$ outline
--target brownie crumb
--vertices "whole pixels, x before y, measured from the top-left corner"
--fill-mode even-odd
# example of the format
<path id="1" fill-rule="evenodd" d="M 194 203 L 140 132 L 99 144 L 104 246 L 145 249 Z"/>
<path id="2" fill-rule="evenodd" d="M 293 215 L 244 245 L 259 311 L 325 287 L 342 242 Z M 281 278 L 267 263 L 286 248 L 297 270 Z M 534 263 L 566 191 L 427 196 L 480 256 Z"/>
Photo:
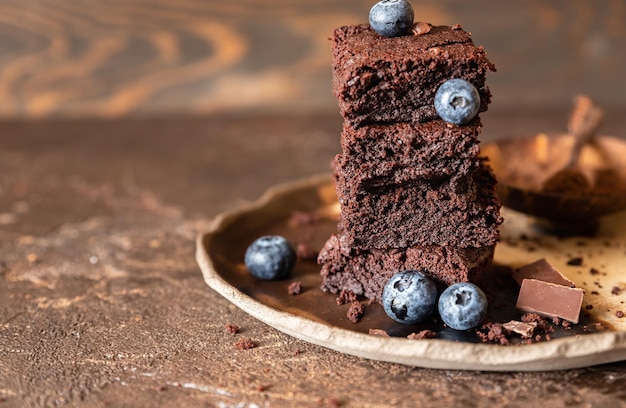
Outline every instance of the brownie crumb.
<path id="1" fill-rule="evenodd" d="M 487 322 L 482 325 L 476 332 L 479 337 L 483 343 L 492 343 L 504 345 L 509 345 L 509 340 L 508 336 L 510 333 L 501 323 Z"/>
<path id="2" fill-rule="evenodd" d="M 307 244 L 302 242 L 299 242 L 296 247 L 296 253 L 298 260 L 305 261 L 316 261 L 318 256 L 319 252 Z"/>
<path id="3" fill-rule="evenodd" d="M 412 333 L 407 336 L 408 339 L 418 340 L 438 338 L 438 334 L 435 332 L 431 330 L 425 329 L 427 330 L 423 330 L 416 333 Z"/>
<path id="4" fill-rule="evenodd" d="M 591 294 L 594 295 L 599 295 L 599 292 L 597 291 L 591 291 Z"/>
<path id="5" fill-rule="evenodd" d="M 462 30 L 462 26 L 460 24 L 456 24 L 452 26 L 451 25 L 452 30 Z"/>
<path id="6" fill-rule="evenodd" d="M 234 344 L 236 347 L 241 350 L 245 350 L 257 347 L 257 343 L 252 340 L 248 338 L 242 338 Z"/>
<path id="7" fill-rule="evenodd" d="M 586 310 L 590 310 L 593 309 L 593 305 L 591 304 L 587 304 L 585 307 Z"/>
<path id="8" fill-rule="evenodd" d="M 590 268 L 589 273 L 592 275 L 596 275 L 600 274 L 600 271 L 598 269 L 594 268 Z"/>
<path id="9" fill-rule="evenodd" d="M 351 304 L 347 313 L 347 317 L 351 322 L 356 323 L 357 323 L 364 313 L 364 307 L 361 303 L 357 301 L 353 301 Z"/>
<path id="10" fill-rule="evenodd" d="M 238 334 L 240 330 L 238 326 L 233 324 L 228 324 L 224 326 L 224 330 L 228 333 L 234 336 L 234 335 Z"/>
<path id="11" fill-rule="evenodd" d="M 385 330 L 381 329 L 369 329 L 368 335 L 372 335 L 386 337 L 390 337 L 388 333 Z"/>
<path id="12" fill-rule="evenodd" d="M 288 287 L 288 294 L 291 296 L 299 295 L 302 291 L 302 286 L 300 281 L 296 281 L 291 283 L 290 283 Z"/>
<path id="13" fill-rule="evenodd" d="M 567 261 L 567 265 L 572 266 L 581 266 L 583 263 L 583 258 L 581 257 L 574 257 L 576 258 L 572 258 Z"/>
<path id="14" fill-rule="evenodd" d="M 623 311 L 619 310 L 615 312 L 615 316 L 618 318 L 623 318 L 625 314 Z"/>
<path id="15" fill-rule="evenodd" d="M 535 341 L 537 342 L 541 341 L 541 336 L 544 336 L 545 340 L 551 340 L 551 335 L 554 331 L 554 327 L 550 323 L 550 322 L 537 314 L 533 313 L 526 313 L 521 318 L 522 322 L 527 323 L 536 323 L 537 325 L 535 332 Z"/>
<path id="16" fill-rule="evenodd" d="M 614 286 L 611 291 L 611 294 L 616 295 L 622 294 L 621 293 L 621 288 L 617 286 Z"/>
<path id="17" fill-rule="evenodd" d="M 343 289 L 340 293 L 336 300 L 337 305 L 341 305 L 345 304 L 349 302 L 353 302 L 357 299 L 357 295 L 354 293 L 350 291 Z"/>

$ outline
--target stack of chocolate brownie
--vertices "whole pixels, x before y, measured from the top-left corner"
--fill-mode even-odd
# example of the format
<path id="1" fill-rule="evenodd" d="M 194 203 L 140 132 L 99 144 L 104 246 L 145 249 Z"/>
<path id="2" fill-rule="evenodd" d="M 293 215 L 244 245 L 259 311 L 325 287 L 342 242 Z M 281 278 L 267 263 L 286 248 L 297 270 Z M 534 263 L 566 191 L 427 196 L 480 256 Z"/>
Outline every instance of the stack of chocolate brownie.
<path id="1" fill-rule="evenodd" d="M 491 264 L 500 222 L 500 204 L 495 193 L 495 179 L 488 166 L 479 156 L 479 136 L 481 125 L 478 115 L 462 126 L 452 125 L 439 118 L 434 106 L 435 93 L 441 84 L 451 78 L 462 78 L 474 85 L 480 94 L 480 111 L 486 110 L 491 96 L 484 82 L 487 71 L 494 69 L 482 48 L 474 46 L 468 33 L 457 27 L 433 27 L 425 34 L 383 38 L 366 25 L 337 28 L 333 38 L 333 91 L 338 100 L 344 123 L 341 139 L 342 152 L 334 159 L 334 174 L 341 211 L 338 233 L 330 237 L 317 259 L 322 266 L 323 289 L 334 293 L 348 291 L 380 302 L 383 286 L 393 274 L 403 270 L 422 270 L 445 286 L 462 281 L 473 281 Z"/>

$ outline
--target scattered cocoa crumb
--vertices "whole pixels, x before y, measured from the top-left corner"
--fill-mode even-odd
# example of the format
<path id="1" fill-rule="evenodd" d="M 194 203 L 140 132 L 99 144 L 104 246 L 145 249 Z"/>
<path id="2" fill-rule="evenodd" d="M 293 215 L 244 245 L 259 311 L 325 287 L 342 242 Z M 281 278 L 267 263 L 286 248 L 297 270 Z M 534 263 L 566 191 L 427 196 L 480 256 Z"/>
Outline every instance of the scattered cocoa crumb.
<path id="1" fill-rule="evenodd" d="M 241 350 L 245 350 L 257 347 L 257 343 L 252 340 L 248 338 L 242 338 L 234 344 L 236 347 Z"/>
<path id="2" fill-rule="evenodd" d="M 357 299 L 357 295 L 350 291 L 348 291 L 344 289 L 340 293 L 336 300 L 337 305 L 342 305 L 346 303 L 355 301 Z"/>
<path id="3" fill-rule="evenodd" d="M 561 325 L 564 329 L 569 330 L 571 330 L 571 322 L 564 320 L 562 320 Z"/>
<path id="4" fill-rule="evenodd" d="M 353 301 L 350 306 L 347 313 L 347 317 L 351 322 L 356 323 L 357 323 L 364 313 L 364 306 L 358 301 Z"/>
<path id="5" fill-rule="evenodd" d="M 240 329 L 237 325 L 232 324 L 228 324 L 224 326 L 224 330 L 228 333 L 233 335 L 233 336 L 239 333 Z"/>
<path id="6" fill-rule="evenodd" d="M 572 258 L 567 261 L 567 265 L 572 266 L 581 266 L 583 263 L 583 258 L 581 257 L 575 257 L 573 258 Z"/>
<path id="7" fill-rule="evenodd" d="M 596 275 L 600 274 L 600 271 L 598 269 L 594 268 L 590 268 L 589 273 L 592 275 Z"/>
<path id="8" fill-rule="evenodd" d="M 615 312 L 615 316 L 618 318 L 623 318 L 625 314 L 623 311 L 619 310 Z"/>
<path id="9" fill-rule="evenodd" d="M 431 330 L 426 330 L 428 329 L 424 330 L 423 330 L 416 333 L 412 333 L 407 336 L 408 339 L 418 340 L 438 338 L 438 334 Z"/>
<path id="10" fill-rule="evenodd" d="M 411 29 L 411 32 L 415 35 L 422 35 L 427 33 L 431 31 L 431 26 L 428 24 L 424 22 L 417 22 L 415 23 L 414 23 Z"/>
<path id="11" fill-rule="evenodd" d="M 557 326 L 561 324 L 561 319 L 559 317 L 555 316 L 553 317 L 552 318 L 552 323 Z"/>
<path id="12" fill-rule="evenodd" d="M 385 337 L 390 337 L 389 335 L 385 330 L 381 329 L 369 329 L 368 335 L 373 335 Z"/>
<path id="13" fill-rule="evenodd" d="M 298 260 L 305 261 L 316 261 L 319 252 L 304 242 L 299 242 L 296 247 L 296 253 Z"/>
<path id="14" fill-rule="evenodd" d="M 590 310 L 593 309 L 593 305 L 589 304 L 588 303 L 585 307 L 586 310 Z"/>
<path id="15" fill-rule="evenodd" d="M 462 28 L 463 27 L 459 24 L 456 24 L 450 27 L 452 28 L 450 29 L 455 30 L 461 30 Z"/>
<path id="16" fill-rule="evenodd" d="M 594 295 L 599 295 L 599 292 L 597 291 L 591 291 L 591 294 Z"/>
<path id="17" fill-rule="evenodd" d="M 540 341 L 542 335 L 548 335 L 554 332 L 554 329 L 547 320 L 538 315 L 534 313 L 527 313 L 521 316 L 522 322 L 527 323 L 534 323 L 538 324 L 535 330 L 536 337 L 535 338 L 536 341 Z M 536 339 L 539 338 L 539 340 Z"/>
<path id="18" fill-rule="evenodd" d="M 615 295 L 619 295 L 621 292 L 621 288 L 617 286 L 614 286 L 611 291 L 611 294 Z"/>
<path id="19" fill-rule="evenodd" d="M 299 295 L 302 291 L 302 286 L 300 281 L 296 281 L 291 283 L 290 283 L 288 287 L 288 294 L 291 296 Z"/>
<path id="20" fill-rule="evenodd" d="M 510 332 L 504 328 L 503 324 L 499 323 L 487 322 L 482 325 L 476 332 L 479 337 L 483 343 L 494 343 L 504 345 L 508 345 Z"/>
<path id="21" fill-rule="evenodd" d="M 301 211 L 293 211 L 289 220 L 288 224 L 293 227 L 293 226 L 298 227 L 310 225 L 315 225 L 320 222 L 320 217 L 318 214 Z"/>

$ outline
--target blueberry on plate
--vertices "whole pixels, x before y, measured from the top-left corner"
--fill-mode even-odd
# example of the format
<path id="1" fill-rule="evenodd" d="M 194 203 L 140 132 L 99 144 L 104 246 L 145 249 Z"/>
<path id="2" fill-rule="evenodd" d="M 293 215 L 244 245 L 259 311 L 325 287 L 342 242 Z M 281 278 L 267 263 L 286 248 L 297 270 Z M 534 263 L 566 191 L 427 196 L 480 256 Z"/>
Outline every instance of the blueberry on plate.
<path id="1" fill-rule="evenodd" d="M 385 311 L 391 318 L 398 322 L 408 324 L 414 324 L 422 322 L 434 312 L 436 306 L 437 296 L 437 288 L 433 281 L 422 272 L 416 271 L 404 271 L 396 274 L 387 282 L 384 288 L 382 298 L 382 304 Z"/>
<path id="2" fill-rule="evenodd" d="M 438 309 L 440 317 L 446 325 L 456 330 L 465 330 L 473 328 L 479 325 L 487 313 L 488 303 L 486 296 L 482 290 L 474 284 L 466 282 L 451 285 L 442 292 L 438 302 Z"/>
<path id="3" fill-rule="evenodd" d="M 287 239 L 281 236 L 270 235 L 261 237 L 256 240 L 247 248 L 244 259 L 249 273 L 257 278 L 265 280 L 273 280 L 287 277 L 291 273 L 296 261 L 296 254 L 293 248 Z"/>
<path id="4" fill-rule="evenodd" d="M 372 29 L 380 35 L 387 37 L 394 37 L 406 34 L 412 25 L 414 17 L 414 12 L 412 6 L 405 0 L 382 0 L 375 4 L 371 9 L 369 15 L 369 22 Z"/>
<path id="5" fill-rule="evenodd" d="M 463 79 L 457 78 L 447 80 L 441 85 L 436 92 L 434 105 L 436 111 L 440 118 L 449 123 L 457 125 L 465 124 L 475 117 L 480 108 L 480 96 L 476 88 L 469 82 Z"/>

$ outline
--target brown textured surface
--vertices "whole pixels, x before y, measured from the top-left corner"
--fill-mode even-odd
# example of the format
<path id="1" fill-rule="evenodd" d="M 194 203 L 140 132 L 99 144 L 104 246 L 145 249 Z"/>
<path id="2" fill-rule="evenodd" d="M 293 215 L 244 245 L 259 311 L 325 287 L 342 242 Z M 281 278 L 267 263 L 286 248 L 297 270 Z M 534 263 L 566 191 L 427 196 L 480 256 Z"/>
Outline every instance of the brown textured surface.
<path id="1" fill-rule="evenodd" d="M 349 125 L 355 127 L 372 124 L 385 124 L 401 122 L 424 122 L 438 118 L 434 105 L 434 96 L 440 85 L 451 78 L 462 78 L 470 82 L 478 89 L 481 104 L 480 111 L 485 111 L 492 95 L 485 85 L 487 71 L 495 71 L 483 49 L 475 46 L 465 31 L 444 26 L 434 26 L 427 34 L 384 37 L 377 34 L 366 24 L 338 28 L 333 34 L 333 93 L 338 100 L 341 114 Z"/>
<path id="2" fill-rule="evenodd" d="M 276 332 L 238 310 L 205 286 L 193 258 L 193 238 L 217 213 L 256 197 L 274 183 L 324 171 L 336 149 L 340 125 L 329 89 L 329 36 L 335 26 L 361 22 L 370 5 L 359 0 L 307 2 L 188 0 L 177 2 L 154 0 L 90 2 L 31 0 L 2 2 L 0 6 L 0 115 L 6 120 L 0 124 L 0 406 L 13 407 L 52 405 L 87 406 L 324 406 L 402 406 L 426 399 L 433 406 L 619 406 L 625 400 L 626 364 L 550 373 L 490 373 L 426 370 L 360 359 L 321 349 Z M 486 44 L 499 71 L 489 82 L 498 102 L 485 116 L 486 138 L 562 130 L 570 95 L 585 91 L 613 109 L 604 132 L 623 136 L 624 122 L 624 3 L 620 0 L 592 3 L 585 0 L 502 4 L 434 0 L 415 3 L 416 15 L 443 24 L 463 23 L 479 43 Z M 150 120 L 10 122 L 11 118 L 108 117 L 156 115 L 171 115 L 171 119 Z M 280 115 L 261 118 L 239 117 L 188 119 L 188 113 L 222 112 L 230 108 L 280 111 Z M 239 324 L 242 335 L 260 343 L 256 349 L 237 350 L 233 336 L 223 330 L 224 324 Z M 283 113 L 312 109 L 331 111 L 330 117 L 285 117 Z"/>
<path id="3" fill-rule="evenodd" d="M 0 117 L 59 117 L 145 115 L 192 112 L 197 113 L 220 112 L 230 108 L 298 112 L 309 109 L 321 109 L 335 113 L 337 105 L 330 92 L 330 37 L 335 27 L 366 22 L 371 2 L 359 0 L 300 2 L 284 0 L 178 0 L 112 0 L 90 1 L 62 0 L 0 1 Z M 472 33 L 475 44 L 484 44 L 499 71 L 488 80 L 497 105 L 513 109 L 523 106 L 547 107 L 568 105 L 576 93 L 587 93 L 602 106 L 622 107 L 626 91 L 626 83 L 623 79 L 626 63 L 624 23 L 626 8 L 623 0 L 592 2 L 585 0 L 528 1 L 499 3 L 487 0 L 423 0 L 412 2 L 417 20 L 443 25 L 459 24 Z"/>
<path id="4" fill-rule="evenodd" d="M 488 373 L 428 370 L 370 361 L 333 352 L 288 337 L 247 316 L 205 286 L 193 257 L 195 236 L 217 213 L 258 196 L 274 183 L 326 171 L 331 157 L 338 150 L 339 120 L 333 117 L 276 117 L 254 118 L 237 116 L 229 118 L 54 122 L 0 124 L 0 392 L 3 408 L 39 405 L 102 406 L 239 406 L 257 405 L 318 407 L 327 405 L 331 398 L 347 407 L 406 406 L 425 399 L 433 406 L 590 406 L 619 406 L 625 400 L 626 363 L 562 372 L 530 373 Z M 568 107 L 560 111 L 521 112 L 491 116 L 485 126 L 487 139 L 510 132 L 560 128 Z M 240 326 L 240 335 L 259 343 L 257 348 L 239 351 L 234 344 L 240 339 L 224 331 L 226 323 Z M 623 114 L 607 113 L 609 132 L 626 128 Z"/>

